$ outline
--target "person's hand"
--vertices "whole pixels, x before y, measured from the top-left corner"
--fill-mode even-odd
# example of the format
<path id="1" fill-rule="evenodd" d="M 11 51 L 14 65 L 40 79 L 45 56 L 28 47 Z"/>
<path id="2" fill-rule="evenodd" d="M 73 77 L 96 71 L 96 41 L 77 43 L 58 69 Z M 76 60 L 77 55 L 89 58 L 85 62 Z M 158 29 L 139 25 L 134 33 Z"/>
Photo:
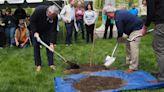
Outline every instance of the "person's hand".
<path id="1" fill-rule="evenodd" d="M 19 42 L 16 42 L 16 46 L 20 45 L 19 44 Z"/>
<path id="2" fill-rule="evenodd" d="M 53 50 L 52 53 L 54 50 L 54 44 L 52 43 L 51 42 L 49 47 Z M 50 51 L 51 51 L 51 50 L 50 49 Z"/>
<path id="3" fill-rule="evenodd" d="M 39 37 L 39 33 L 35 32 L 34 35 L 35 38 L 38 38 Z"/>
<path id="4" fill-rule="evenodd" d="M 24 47 L 25 44 L 23 43 L 19 46 Z"/>
<path id="5" fill-rule="evenodd" d="M 116 40 L 120 43 L 124 43 L 128 40 L 125 38 L 121 37 Z"/>
<path id="6" fill-rule="evenodd" d="M 140 32 L 140 35 L 143 36 L 145 35 L 147 31 L 147 27 L 145 26 L 143 26 Z"/>
<path id="7" fill-rule="evenodd" d="M 54 48 L 54 44 L 50 43 L 50 46 L 53 50 Z"/>
<path id="8" fill-rule="evenodd" d="M 34 36 L 39 43 L 40 40 L 39 33 L 35 32 L 34 35 Z"/>
<path id="9" fill-rule="evenodd" d="M 64 19 L 64 22 L 67 23 L 68 23 L 68 20 Z"/>

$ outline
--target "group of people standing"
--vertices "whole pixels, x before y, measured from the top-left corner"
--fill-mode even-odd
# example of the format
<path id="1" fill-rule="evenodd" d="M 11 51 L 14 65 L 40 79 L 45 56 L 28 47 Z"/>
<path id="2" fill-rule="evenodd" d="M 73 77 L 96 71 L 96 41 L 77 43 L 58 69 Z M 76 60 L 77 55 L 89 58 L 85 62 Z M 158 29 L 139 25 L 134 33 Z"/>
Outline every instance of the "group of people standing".
<path id="1" fill-rule="evenodd" d="M 83 39 L 85 39 L 85 38 L 84 23 L 86 28 L 86 42 L 89 43 L 89 41 L 93 42 L 93 35 L 94 35 L 93 33 L 96 20 L 97 16 L 96 12 L 93 9 L 92 3 L 88 3 L 86 7 L 86 9 L 84 9 L 84 4 L 83 6 L 81 2 L 78 2 L 77 8 L 75 8 L 75 0 L 69 0 L 69 4 L 67 5 L 65 5 L 60 14 L 63 21 L 64 21 L 66 28 L 67 32 L 66 37 L 66 45 L 69 46 L 72 44 L 72 37 L 73 29 L 75 29 L 74 33 L 75 43 L 77 40 L 77 32 L 79 31 L 79 27 L 81 28 L 82 38 Z"/>
<path id="2" fill-rule="evenodd" d="M 12 46 L 17 46 L 22 48 L 26 46 L 28 42 L 29 35 L 29 31 L 27 30 L 25 22 L 26 20 L 27 15 L 26 14 L 25 10 L 20 7 L 20 6 L 19 4 L 17 9 L 16 9 L 14 13 L 13 14 L 11 8 L 6 8 L 6 10 L 4 11 L 1 10 L 0 13 L 0 34 L 1 39 L 0 46 L 1 48 L 5 46 L 7 43 L 7 46 L 14 47 Z"/>

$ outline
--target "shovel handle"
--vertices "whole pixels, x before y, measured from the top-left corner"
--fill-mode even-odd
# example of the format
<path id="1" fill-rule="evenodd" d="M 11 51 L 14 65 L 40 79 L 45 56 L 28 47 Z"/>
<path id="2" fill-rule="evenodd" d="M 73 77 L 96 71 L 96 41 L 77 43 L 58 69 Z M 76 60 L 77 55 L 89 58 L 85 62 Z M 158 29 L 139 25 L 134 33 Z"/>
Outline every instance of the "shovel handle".
<path id="1" fill-rule="evenodd" d="M 44 46 L 47 48 L 52 52 L 54 52 L 54 49 L 53 49 L 45 43 L 40 39 L 38 42 L 39 42 Z"/>
<path id="2" fill-rule="evenodd" d="M 66 64 L 67 62 L 67 60 L 61 55 L 55 51 L 53 50 L 55 49 L 53 49 L 45 43 L 39 38 L 41 40 L 37 41 L 47 48 L 58 56 L 62 59 L 63 59 Z"/>
<path id="3" fill-rule="evenodd" d="M 118 46 L 118 44 L 117 42 L 113 50 L 111 57 L 113 57 L 116 50 Z"/>

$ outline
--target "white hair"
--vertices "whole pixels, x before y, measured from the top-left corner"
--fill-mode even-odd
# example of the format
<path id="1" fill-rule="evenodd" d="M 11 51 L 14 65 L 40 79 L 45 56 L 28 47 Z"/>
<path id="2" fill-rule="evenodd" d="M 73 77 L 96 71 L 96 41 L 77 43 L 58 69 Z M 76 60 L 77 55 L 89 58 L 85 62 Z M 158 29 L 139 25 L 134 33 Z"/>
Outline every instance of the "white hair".
<path id="1" fill-rule="evenodd" d="M 52 13 L 59 14 L 59 8 L 57 7 L 58 6 L 52 5 L 48 7 L 48 11 Z"/>
<path id="2" fill-rule="evenodd" d="M 106 6 L 102 9 L 106 12 L 115 12 L 116 10 L 116 8 L 111 5 L 108 5 Z"/>

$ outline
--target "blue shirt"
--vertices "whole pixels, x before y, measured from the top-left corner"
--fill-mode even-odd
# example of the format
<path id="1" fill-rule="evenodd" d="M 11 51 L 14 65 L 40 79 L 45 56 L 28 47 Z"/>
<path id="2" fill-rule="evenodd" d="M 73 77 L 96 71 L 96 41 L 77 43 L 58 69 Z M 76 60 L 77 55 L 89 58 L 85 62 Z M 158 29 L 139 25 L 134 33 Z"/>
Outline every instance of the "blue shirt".
<path id="1" fill-rule="evenodd" d="M 134 15 L 137 16 L 138 16 L 138 9 L 136 8 L 133 8 L 129 9 L 129 12 Z"/>
<path id="2" fill-rule="evenodd" d="M 125 10 L 119 10 L 115 12 L 115 19 L 116 25 L 118 32 L 118 38 L 121 37 L 122 37 L 123 33 L 128 34 L 126 35 L 130 35 L 131 32 L 136 31 L 142 29 L 143 25 L 143 21 L 139 18 L 138 17 L 131 14 L 127 11 Z"/>

